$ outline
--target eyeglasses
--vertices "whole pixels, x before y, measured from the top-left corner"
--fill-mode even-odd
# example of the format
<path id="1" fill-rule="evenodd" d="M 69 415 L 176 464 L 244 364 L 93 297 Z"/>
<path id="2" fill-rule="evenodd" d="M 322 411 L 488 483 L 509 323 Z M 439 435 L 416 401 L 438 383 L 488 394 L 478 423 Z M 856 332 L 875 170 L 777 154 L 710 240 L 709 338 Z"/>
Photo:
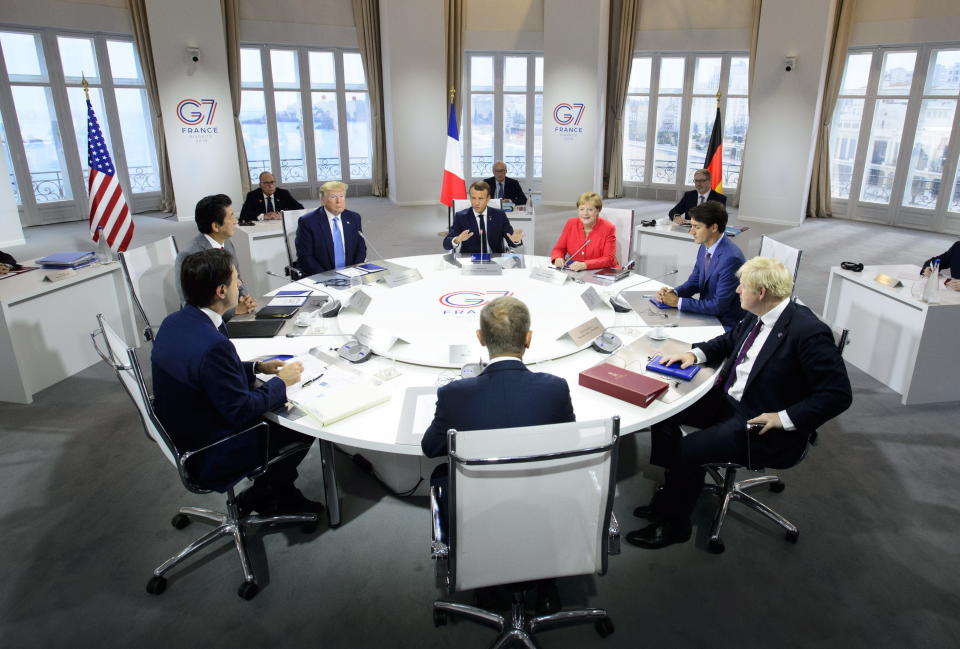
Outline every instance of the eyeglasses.
<path id="1" fill-rule="evenodd" d="M 276 183 L 275 179 L 274 181 L 261 181 L 260 184 L 265 185 L 275 185 Z"/>

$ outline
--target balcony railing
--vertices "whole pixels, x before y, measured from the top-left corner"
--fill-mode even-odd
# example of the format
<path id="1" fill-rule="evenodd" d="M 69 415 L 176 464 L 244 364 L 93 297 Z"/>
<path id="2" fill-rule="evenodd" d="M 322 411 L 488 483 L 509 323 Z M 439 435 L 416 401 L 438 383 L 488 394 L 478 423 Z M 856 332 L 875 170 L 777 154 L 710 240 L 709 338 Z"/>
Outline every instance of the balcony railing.
<path id="1" fill-rule="evenodd" d="M 304 183 L 308 181 L 303 158 L 287 158 L 281 160 L 281 176 L 282 182 Z M 337 157 L 316 157 L 316 163 L 317 181 L 322 182 L 330 180 L 342 180 L 341 158 Z M 371 161 L 369 157 L 351 157 L 349 161 L 350 169 L 350 179 L 363 179 L 371 177 Z M 271 171 L 271 160 L 248 160 L 248 166 L 252 183 L 258 184 L 260 173 Z"/>
<path id="2" fill-rule="evenodd" d="M 66 197 L 63 174 L 59 171 L 31 172 L 31 179 L 32 187 L 35 198 L 38 203 L 54 202 L 68 199 Z"/>
<path id="3" fill-rule="evenodd" d="M 679 181 L 676 177 L 677 166 L 676 161 L 662 160 L 656 160 L 653 172 L 653 182 L 665 184 L 675 184 Z M 644 159 L 636 158 L 627 158 L 625 162 L 624 175 L 624 182 L 644 182 L 646 169 Z M 723 187 L 735 187 L 739 181 L 741 163 L 737 161 L 723 164 Z M 687 172 L 691 175 L 701 167 L 697 165 L 689 165 Z M 684 179 L 680 179 L 680 184 L 686 184 Z"/>
<path id="4" fill-rule="evenodd" d="M 473 155 L 471 158 L 471 177 L 488 177 L 492 175 L 491 168 L 495 160 L 492 155 Z M 505 156 L 503 160 L 508 168 L 508 176 L 515 178 L 528 178 L 526 157 L 521 155 L 515 155 L 513 156 Z M 533 177 L 537 178 L 542 176 L 542 155 L 535 155 L 533 158 Z"/>

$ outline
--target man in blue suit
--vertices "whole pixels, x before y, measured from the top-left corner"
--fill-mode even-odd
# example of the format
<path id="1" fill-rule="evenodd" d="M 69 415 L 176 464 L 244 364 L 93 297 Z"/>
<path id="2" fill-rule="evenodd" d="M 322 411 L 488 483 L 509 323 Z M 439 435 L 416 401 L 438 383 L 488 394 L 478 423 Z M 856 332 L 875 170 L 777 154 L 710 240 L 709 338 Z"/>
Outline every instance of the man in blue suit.
<path id="1" fill-rule="evenodd" d="M 503 253 L 505 240 L 510 249 L 522 245 L 523 230 L 519 229 L 515 232 L 504 211 L 489 207 L 490 189 L 486 182 L 478 181 L 470 186 L 469 192 L 471 207 L 456 213 L 449 231 L 443 242 L 444 250 L 458 250 L 462 253 Z M 482 231 L 485 236 L 479 236 Z"/>
<path id="2" fill-rule="evenodd" d="M 299 219 L 295 242 L 297 254 L 297 267 L 305 276 L 362 263 L 366 260 L 366 245 L 361 233 L 361 217 L 358 213 L 345 209 L 347 184 L 337 181 L 330 181 L 321 186 L 321 207 Z"/>
<path id="3" fill-rule="evenodd" d="M 729 462 L 758 467 L 785 468 L 797 463 L 817 428 L 846 410 L 852 402 L 852 392 L 846 369 L 829 328 L 806 307 L 790 301 L 793 285 L 792 276 L 779 261 L 757 256 L 740 267 L 738 293 L 742 306 L 750 313 L 734 330 L 705 342 L 695 344 L 692 351 L 664 357 L 664 364 L 722 363 L 713 389 L 686 410 L 651 427 L 651 463 L 666 467 L 665 482 L 650 504 L 635 508 L 634 515 L 651 520 L 650 525 L 627 534 L 627 542 L 652 550 L 689 540 L 692 531 L 690 517 L 703 487 L 706 463 Z M 700 429 L 685 436 L 679 427 L 686 423 Z M 747 424 L 756 425 L 758 430 L 747 430 Z"/>
<path id="4" fill-rule="evenodd" d="M 232 257 L 225 249 L 209 249 L 192 254 L 183 260 L 180 279 L 187 305 L 165 318 L 156 336 L 151 356 L 156 414 L 180 452 L 196 450 L 228 437 L 257 423 L 263 413 L 286 403 L 286 386 L 298 384 L 303 367 L 299 362 L 287 363 L 278 360 L 261 362 L 241 362 L 223 326 L 223 313 L 236 306 L 239 294 L 238 274 Z M 306 447 L 276 462 L 237 498 L 241 510 L 270 514 L 281 512 L 320 512 L 321 504 L 309 500 L 294 486 L 298 465 L 308 452 Z M 240 466 L 258 461 L 263 451 L 257 440 L 247 435 L 199 456 L 199 462 L 189 469 L 204 483 L 215 484 Z M 310 437 L 271 424 L 269 441 L 271 457 L 294 442 L 313 441 Z M 256 388 L 256 373 L 276 375 Z"/>
<path id="5" fill-rule="evenodd" d="M 529 311 L 524 303 L 513 297 L 499 297 L 482 308 L 477 336 L 481 345 L 486 346 L 491 361 L 479 376 L 450 383 L 438 389 L 435 416 L 420 442 L 426 457 L 444 456 L 448 453 L 447 433 L 448 429 L 477 430 L 550 424 L 575 421 L 571 398 L 566 380 L 546 373 L 532 372 L 523 364 L 522 357 L 532 338 Z M 548 579 L 538 585 L 537 610 L 546 614 L 560 609 L 560 604 L 555 582 Z M 446 510 L 447 464 L 439 465 L 431 477 L 431 484 L 441 488 L 440 506 L 444 529 L 446 525 Z"/>
<path id="6" fill-rule="evenodd" d="M 744 254 L 725 234 L 727 215 L 725 208 L 721 203 L 709 201 L 689 211 L 692 219 L 691 233 L 696 243 L 700 244 L 695 265 L 687 281 L 674 289 L 664 287 L 659 290 L 657 298 L 660 302 L 677 308 L 681 311 L 716 316 L 728 332 L 746 315 L 738 302 L 736 291 L 738 282 L 736 272 L 744 262 Z"/>

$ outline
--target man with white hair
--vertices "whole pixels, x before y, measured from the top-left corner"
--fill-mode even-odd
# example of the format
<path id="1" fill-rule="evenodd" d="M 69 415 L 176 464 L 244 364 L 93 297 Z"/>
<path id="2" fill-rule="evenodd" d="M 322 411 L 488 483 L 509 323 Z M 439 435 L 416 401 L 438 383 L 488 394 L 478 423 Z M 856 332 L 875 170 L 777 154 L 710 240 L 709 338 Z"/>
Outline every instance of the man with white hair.
<path id="1" fill-rule="evenodd" d="M 316 210 L 300 217 L 295 239 L 297 255 L 297 266 L 304 276 L 362 263 L 366 258 L 366 245 L 362 235 L 361 216 L 357 213 L 346 209 L 346 194 L 348 186 L 340 181 L 328 181 L 321 186 L 321 206 Z"/>
<path id="2" fill-rule="evenodd" d="M 658 489 L 651 504 L 635 508 L 634 515 L 651 520 L 650 526 L 628 533 L 627 542 L 651 550 L 686 541 L 691 537 L 690 517 L 703 486 L 706 463 L 731 462 L 751 466 L 778 468 L 790 467 L 802 456 L 808 440 L 817 428 L 849 408 L 853 397 L 847 373 L 830 328 L 807 308 L 790 300 L 793 283 L 790 274 L 780 261 L 756 256 L 742 265 L 738 272 L 740 305 L 749 313 L 733 330 L 706 342 L 695 344 L 690 352 L 664 357 L 664 364 L 722 363 L 712 390 L 688 409 L 651 427 L 652 439 L 651 463 L 667 468 L 663 487 Z M 679 427 L 685 423 L 700 429 L 683 437 Z"/>

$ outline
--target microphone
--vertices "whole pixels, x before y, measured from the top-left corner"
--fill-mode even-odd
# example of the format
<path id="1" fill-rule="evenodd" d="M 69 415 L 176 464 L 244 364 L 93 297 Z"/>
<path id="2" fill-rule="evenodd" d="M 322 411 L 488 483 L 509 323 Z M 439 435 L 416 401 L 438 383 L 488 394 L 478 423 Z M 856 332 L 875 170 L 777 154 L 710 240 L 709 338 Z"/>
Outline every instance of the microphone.
<path id="1" fill-rule="evenodd" d="M 266 274 L 270 276 L 301 285 L 313 291 L 315 290 L 325 294 L 329 297 L 328 301 L 321 305 L 319 312 L 322 317 L 333 317 L 337 316 L 342 307 L 340 300 L 336 298 L 333 294 L 321 288 L 317 285 L 310 285 L 298 280 L 292 280 L 289 278 L 267 270 Z"/>
<path id="2" fill-rule="evenodd" d="M 679 272 L 679 269 L 674 269 L 658 277 L 646 279 L 642 281 L 632 285 L 624 287 L 614 296 L 610 298 L 610 303 L 615 312 L 624 313 L 631 311 L 632 307 L 624 301 L 621 301 L 620 297 L 623 292 L 629 288 L 634 288 L 650 281 L 656 281 L 677 273 Z"/>
<path id="3" fill-rule="evenodd" d="M 358 234 L 362 237 L 365 242 L 373 251 L 377 256 L 378 261 L 387 259 L 381 254 L 364 234 L 362 230 L 358 230 Z"/>
<path id="4" fill-rule="evenodd" d="M 586 239 L 584 243 L 566 260 L 561 268 L 553 267 L 559 270 L 566 269 L 571 262 L 573 261 L 575 256 L 581 251 L 590 243 L 591 239 Z"/>
<path id="5" fill-rule="evenodd" d="M 621 339 L 615 334 L 609 331 L 612 329 L 623 328 L 646 327 L 678 327 L 676 323 L 661 325 L 649 325 L 645 324 L 631 325 L 613 325 L 605 328 L 601 334 L 591 343 L 591 347 L 598 352 L 609 354 L 618 350 L 622 345 Z"/>

